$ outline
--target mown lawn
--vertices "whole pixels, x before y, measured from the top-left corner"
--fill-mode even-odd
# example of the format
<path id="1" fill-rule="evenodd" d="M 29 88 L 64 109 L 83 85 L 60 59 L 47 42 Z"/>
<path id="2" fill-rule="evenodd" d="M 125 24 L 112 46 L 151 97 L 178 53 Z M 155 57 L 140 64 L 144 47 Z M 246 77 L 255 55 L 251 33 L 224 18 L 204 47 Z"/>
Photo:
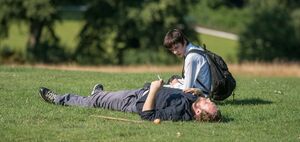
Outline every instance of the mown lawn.
<path id="1" fill-rule="evenodd" d="M 219 123 L 174 122 L 162 122 L 161 125 L 155 125 L 151 122 L 134 123 L 109 120 L 93 117 L 90 115 L 103 115 L 107 116 L 125 118 L 133 120 L 140 120 L 139 116 L 136 114 L 91 108 L 71 107 L 66 107 L 53 105 L 43 102 L 38 95 L 38 90 L 40 86 L 45 86 L 54 90 L 59 93 L 75 93 L 85 95 L 89 94 L 94 84 L 99 83 L 103 84 L 105 90 L 109 90 L 132 89 L 141 87 L 144 82 L 153 80 L 157 78 L 155 73 L 145 73 L 141 74 L 125 73 L 109 73 L 95 72 L 65 71 L 18 67 L 0 66 L 0 103 L 1 107 L 0 112 L 0 133 L 1 141 L 83 141 L 165 141 L 265 141 L 300 141 L 300 107 L 299 103 L 300 97 L 300 78 L 241 76 L 237 76 L 238 85 L 234 102 L 231 97 L 226 101 L 217 103 L 223 114 L 223 121 Z M 159 76 L 166 80 L 172 73 L 164 73 Z"/>

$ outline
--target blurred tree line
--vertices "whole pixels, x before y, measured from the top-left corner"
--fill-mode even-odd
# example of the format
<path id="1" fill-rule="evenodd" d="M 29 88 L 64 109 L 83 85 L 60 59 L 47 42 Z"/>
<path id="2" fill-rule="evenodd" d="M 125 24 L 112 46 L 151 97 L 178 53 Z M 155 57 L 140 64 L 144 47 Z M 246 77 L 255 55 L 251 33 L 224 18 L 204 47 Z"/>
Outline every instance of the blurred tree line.
<path id="1" fill-rule="evenodd" d="M 265 62 L 282 61 L 299 61 L 300 59 L 300 9 L 300 0 L 201 0 L 199 4 L 195 6 L 195 10 L 199 13 L 191 13 L 192 16 L 196 17 L 195 23 L 202 26 L 220 30 L 235 33 L 239 35 L 239 45 L 238 58 L 240 62 L 247 61 L 261 61 Z"/>
<path id="2" fill-rule="evenodd" d="M 252 15 L 250 18 L 249 22 L 245 24 L 245 29 L 241 32 L 240 37 L 240 44 L 239 59 L 242 61 L 248 60 L 253 61 L 265 61 L 269 62 L 274 61 L 300 61 L 300 0 L 274 0 L 270 1 L 268 0 L 258 1 L 252 0 L 250 7 L 250 11 Z"/>
<path id="3" fill-rule="evenodd" d="M 8 35 L 9 31 L 9 27 L 13 22 L 24 23 L 28 24 L 29 33 L 26 48 L 26 59 L 32 62 L 36 61 L 49 62 L 56 62 L 70 60 L 82 64 L 125 64 L 138 63 L 142 64 L 149 63 L 156 63 L 165 64 L 177 62 L 175 56 L 168 56 L 162 47 L 163 37 L 168 30 L 175 28 L 181 28 L 192 40 L 197 40 L 197 33 L 187 23 L 184 18 L 187 14 L 191 5 L 197 3 L 197 0 L 166 0 L 162 1 L 156 0 L 132 0 L 128 1 L 110 0 L 92 0 L 88 1 L 80 0 L 11 0 L 0 0 L 0 36 L 2 39 L 12 35 Z M 83 19 L 85 23 L 79 34 L 79 43 L 74 54 L 68 55 L 61 46 L 54 30 L 54 25 L 62 20 L 59 9 L 69 5 L 85 5 L 87 8 L 83 15 Z M 2 51 L 2 56 L 6 51 Z"/>
<path id="4" fill-rule="evenodd" d="M 259 1 L 253 0 L 132 0 L 128 1 L 108 0 L 91 0 L 89 1 L 81 0 L 0 0 L 0 40 L 14 35 L 9 35 L 9 28 L 12 23 L 28 24 L 28 38 L 26 46 L 26 53 L 25 58 L 26 62 L 43 62 L 47 63 L 70 62 L 74 62 L 82 64 L 171 64 L 177 62 L 177 58 L 169 55 L 162 46 L 163 38 L 167 31 L 174 28 L 181 28 L 187 35 L 191 41 L 198 41 L 197 33 L 193 30 L 194 24 L 201 25 L 213 28 L 236 33 L 240 35 L 239 61 L 266 61 L 270 62 L 275 61 L 299 61 L 300 57 L 300 2 L 297 0 L 263 0 Z M 86 6 L 86 9 L 83 14 L 84 25 L 81 29 L 79 35 L 79 41 L 74 53 L 70 53 L 66 52 L 54 30 L 55 24 L 64 20 L 60 10 L 69 5 Z M 16 54 L 7 47 L 0 50 L 0 58 L 8 58 Z"/>
<path id="5" fill-rule="evenodd" d="M 197 2 L 196 0 L 136 0 L 125 1 L 113 0 L 95 0 L 88 3 L 88 9 L 83 16 L 86 22 L 80 33 L 80 41 L 77 49 L 75 53 L 76 60 L 81 63 L 87 63 L 104 64 L 108 63 L 119 64 L 129 64 L 130 62 L 143 63 L 151 62 L 160 63 L 158 62 L 166 63 L 174 61 L 174 59 L 163 55 L 162 45 L 164 36 L 167 31 L 173 28 L 178 27 L 184 30 L 189 36 L 195 40 L 197 39 L 197 35 L 184 19 L 185 16 L 190 9 L 187 7 Z"/>

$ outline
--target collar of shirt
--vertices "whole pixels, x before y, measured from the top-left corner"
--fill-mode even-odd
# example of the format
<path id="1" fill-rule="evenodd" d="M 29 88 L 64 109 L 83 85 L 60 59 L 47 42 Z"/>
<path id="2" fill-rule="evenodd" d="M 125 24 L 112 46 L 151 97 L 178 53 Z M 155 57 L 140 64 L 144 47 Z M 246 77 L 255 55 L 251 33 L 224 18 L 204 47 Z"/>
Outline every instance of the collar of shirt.
<path id="1" fill-rule="evenodd" d="M 188 44 L 185 51 L 185 58 L 189 50 L 190 51 L 192 49 L 199 49 L 199 46 L 196 46 L 191 43 L 188 43 Z"/>

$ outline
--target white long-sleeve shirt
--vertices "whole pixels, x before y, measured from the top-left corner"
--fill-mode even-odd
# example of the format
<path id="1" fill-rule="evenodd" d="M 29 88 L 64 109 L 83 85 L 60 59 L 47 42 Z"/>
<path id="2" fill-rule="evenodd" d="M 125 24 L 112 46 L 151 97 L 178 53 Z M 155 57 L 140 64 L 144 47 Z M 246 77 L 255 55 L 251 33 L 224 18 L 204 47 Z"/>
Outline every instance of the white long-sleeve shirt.
<path id="1" fill-rule="evenodd" d="M 210 68 L 208 63 L 205 57 L 197 53 L 189 53 L 187 56 L 188 51 L 189 51 L 192 49 L 203 50 L 202 48 L 198 46 L 194 46 L 193 44 L 189 43 L 186 48 L 185 54 L 184 75 L 184 89 L 191 88 L 198 88 L 205 91 L 205 92 L 209 92 L 211 87 L 211 77 Z M 205 87 L 205 88 L 196 80 L 198 79 Z"/>

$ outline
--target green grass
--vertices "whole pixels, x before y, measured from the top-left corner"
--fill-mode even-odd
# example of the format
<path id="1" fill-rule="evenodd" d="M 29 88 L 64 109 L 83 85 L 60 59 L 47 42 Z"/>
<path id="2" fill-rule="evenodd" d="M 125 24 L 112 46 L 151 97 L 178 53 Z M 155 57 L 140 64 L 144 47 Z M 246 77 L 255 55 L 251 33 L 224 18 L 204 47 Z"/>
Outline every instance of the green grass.
<path id="1" fill-rule="evenodd" d="M 67 71 L 51 70 L 43 69 L 0 66 L 0 103 L 1 107 L 0 112 L 0 133 L 1 141 L 99 141 L 199 141 L 300 141 L 300 108 L 299 103 L 300 97 L 299 78 L 240 76 L 236 77 L 238 85 L 234 102 L 231 97 L 226 101 L 217 104 L 223 113 L 223 121 L 219 123 L 174 122 L 162 122 L 161 125 L 155 125 L 150 122 L 145 122 L 140 124 L 108 120 L 92 117 L 90 115 L 101 115 L 125 118 L 135 120 L 141 120 L 137 114 L 128 113 L 92 108 L 70 107 L 57 106 L 43 102 L 38 95 L 38 90 L 40 86 L 45 86 L 50 88 L 59 93 L 73 93 L 85 95 L 89 94 L 94 84 L 99 83 L 104 84 L 104 89 L 109 90 L 130 89 L 139 88 L 146 81 L 150 81 L 156 79 L 156 74 L 152 73 L 135 74 Z M 167 79 L 172 73 L 163 73 L 160 77 Z"/>
<path id="2" fill-rule="evenodd" d="M 77 37 L 82 27 L 83 23 L 83 22 L 75 20 L 63 20 L 62 22 L 56 23 L 55 27 L 55 31 L 57 35 L 60 39 L 60 44 L 65 47 L 72 51 L 76 46 L 78 41 L 78 37 Z M 5 39 L 0 42 L 2 47 L 5 46 L 12 47 L 10 48 L 15 48 L 17 51 L 25 49 L 28 33 L 28 28 L 26 24 L 12 24 L 9 31 L 9 38 Z"/>

